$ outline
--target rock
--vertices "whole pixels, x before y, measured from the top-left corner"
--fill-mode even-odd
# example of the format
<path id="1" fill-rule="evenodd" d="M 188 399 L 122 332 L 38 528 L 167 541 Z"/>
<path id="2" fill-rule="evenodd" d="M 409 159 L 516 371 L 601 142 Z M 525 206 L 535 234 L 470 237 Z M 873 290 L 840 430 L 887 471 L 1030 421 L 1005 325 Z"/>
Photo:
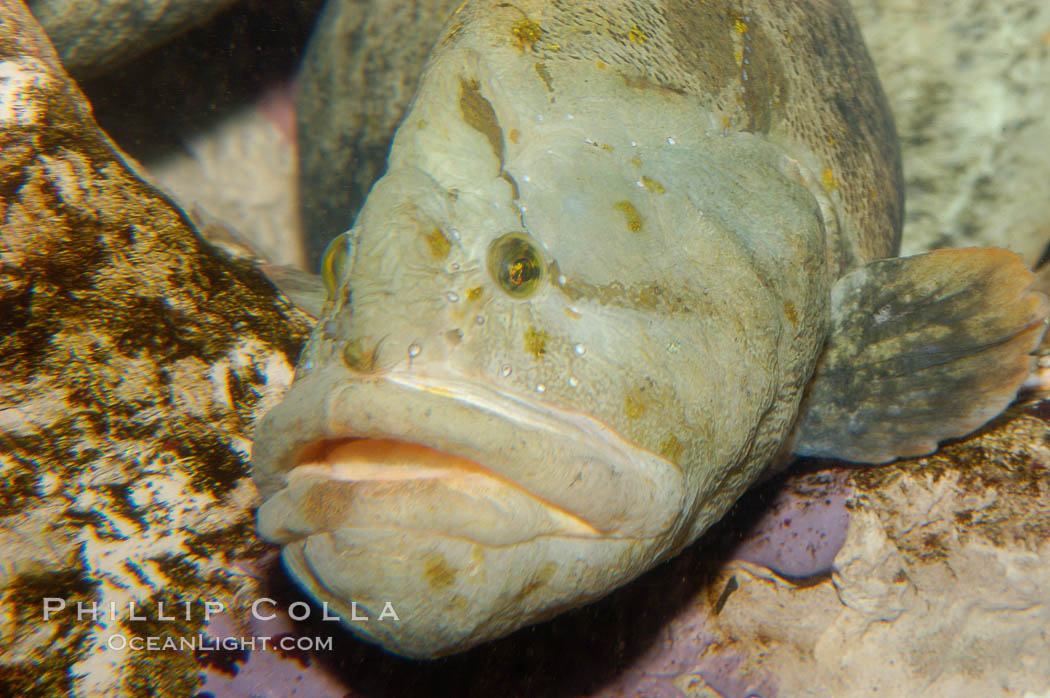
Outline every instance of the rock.
<path id="1" fill-rule="evenodd" d="M 720 574 L 736 576 L 739 586 L 719 616 L 713 644 L 732 642 L 733 650 L 749 658 L 740 669 L 774 678 L 785 695 L 858 696 L 875 694 L 940 696 L 1045 694 L 1050 688 L 1047 629 L 1050 621 L 1050 424 L 1030 413 L 1003 420 L 976 437 L 954 444 L 927 458 L 851 471 L 850 531 L 829 579 L 799 588 L 759 567 L 731 564 Z"/>
<path id="2" fill-rule="evenodd" d="M 303 254 L 298 239 L 294 121 L 290 83 L 282 83 L 271 89 L 257 106 L 250 104 L 224 115 L 207 130 L 187 136 L 182 147 L 150 160 L 148 166 L 159 184 L 190 209 L 195 218 L 207 219 L 210 211 L 225 225 L 235 231 L 248 231 L 255 258 L 279 265 L 304 267 Z"/>
<path id="3" fill-rule="evenodd" d="M 1 0 L 0 13 L 0 359 L 0 539 L 5 554 L 0 569 L 0 694 L 80 695 L 191 695 L 200 681 L 193 651 L 131 652 L 118 638 L 175 632 L 196 633 L 202 626 L 201 599 L 213 599 L 233 609 L 257 584 L 237 569 L 237 561 L 256 559 L 269 549 L 254 536 L 251 508 L 257 497 L 247 472 L 250 426 L 285 389 L 307 325 L 253 268 L 219 255 L 201 241 L 174 203 L 150 185 L 135 163 L 124 157 L 96 127 L 85 99 L 64 72 L 41 30 L 19 1 Z M 171 624 L 129 622 L 128 603 L 155 619 L 161 602 L 171 609 L 184 601 L 193 604 L 191 618 Z M 76 619 L 77 602 L 103 609 L 96 621 Z M 61 599 L 67 606 L 43 621 L 43 597 Z"/>
<path id="4" fill-rule="evenodd" d="M 936 247 L 997 246 L 1015 250 L 1034 266 L 1050 241 L 1050 199 L 1047 195 L 1050 167 L 1046 144 L 1050 142 L 1050 4 L 1037 0 L 1011 0 L 989 4 L 978 0 L 952 0 L 938 4 L 904 0 L 853 0 L 854 8 L 893 110 L 901 140 L 906 189 L 904 251 L 905 255 Z"/>
<path id="5" fill-rule="evenodd" d="M 784 577 L 803 579 L 828 573 L 846 538 L 850 516 L 846 506 L 851 489 L 844 484 L 847 478 L 845 470 L 813 475 L 801 475 L 790 478 L 788 485 L 776 493 L 742 543 L 732 551 L 733 557 L 763 566 Z"/>
<path id="6" fill-rule="evenodd" d="M 238 230 L 270 263 L 303 266 L 299 242 L 296 179 L 294 75 L 321 4 L 320 0 L 279 3 L 249 0 L 144 55 L 141 59 L 115 68 L 103 75 L 79 82 L 91 103 L 97 122 L 123 149 L 145 165 L 156 183 L 177 199 L 188 212 Z"/>
<path id="7" fill-rule="evenodd" d="M 138 56 L 192 26 L 206 21 L 237 0 L 105 0 L 29 0 L 30 8 L 54 45 L 65 68 L 80 77 L 98 73 Z"/>

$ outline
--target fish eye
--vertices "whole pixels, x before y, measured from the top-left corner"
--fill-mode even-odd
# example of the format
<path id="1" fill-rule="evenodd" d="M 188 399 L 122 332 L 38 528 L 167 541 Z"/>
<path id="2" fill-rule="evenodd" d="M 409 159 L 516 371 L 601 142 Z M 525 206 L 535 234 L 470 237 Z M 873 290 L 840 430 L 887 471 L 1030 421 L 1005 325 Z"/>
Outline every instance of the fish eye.
<path id="1" fill-rule="evenodd" d="M 490 274 L 504 292 L 514 298 L 527 298 L 537 291 L 544 278 L 544 265 L 541 253 L 535 244 L 524 233 L 509 233 L 498 238 L 490 245 L 488 253 L 488 265 Z"/>
<path id="2" fill-rule="evenodd" d="M 334 298 L 339 286 L 346 275 L 351 258 L 352 241 L 348 232 L 344 232 L 332 240 L 325 249 L 321 259 L 321 275 L 328 298 Z"/>

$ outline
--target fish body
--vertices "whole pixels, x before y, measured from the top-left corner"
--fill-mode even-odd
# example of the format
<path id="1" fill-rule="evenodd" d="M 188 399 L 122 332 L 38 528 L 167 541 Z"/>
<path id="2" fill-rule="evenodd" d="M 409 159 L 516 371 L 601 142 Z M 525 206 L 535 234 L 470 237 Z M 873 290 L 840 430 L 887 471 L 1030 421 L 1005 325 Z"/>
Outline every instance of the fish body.
<path id="1" fill-rule="evenodd" d="M 895 260 L 902 212 L 900 162 L 890 115 L 847 2 L 814 1 L 793 3 L 589 2 L 465 2 L 442 31 L 391 149 L 388 172 L 374 186 L 352 230 L 332 243 L 322 263 L 329 296 L 286 399 L 259 424 L 252 471 L 265 501 L 258 514 L 262 537 L 282 544 L 284 564 L 304 588 L 348 620 L 354 606 L 376 617 L 388 602 L 400 620 L 349 624 L 352 630 L 401 655 L 430 657 L 459 651 L 599 597 L 679 551 L 721 517 L 743 491 L 795 451 L 879 462 L 931 450 L 938 440 L 974 429 L 1007 405 L 1029 368 L 1027 353 L 1042 334 L 1046 311 L 1023 266 L 1008 252 L 971 250 Z M 920 412 L 938 411 L 943 423 L 911 427 L 903 397 Z M 999 301 L 983 301 L 981 279 L 1001 280 Z M 956 415 L 936 408 L 948 395 L 967 404 Z M 937 314 L 966 329 L 963 345 Z M 908 392 L 911 372 L 923 374 L 915 396 Z M 980 387 L 980 398 L 960 398 L 968 383 Z"/>

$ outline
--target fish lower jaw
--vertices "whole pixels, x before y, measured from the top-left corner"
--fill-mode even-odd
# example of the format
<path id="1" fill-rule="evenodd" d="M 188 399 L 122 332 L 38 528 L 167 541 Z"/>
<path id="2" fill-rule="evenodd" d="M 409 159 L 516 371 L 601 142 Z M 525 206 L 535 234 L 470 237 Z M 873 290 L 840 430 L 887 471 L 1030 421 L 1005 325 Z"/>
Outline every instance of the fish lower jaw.
<path id="1" fill-rule="evenodd" d="M 313 597 L 342 619 L 350 631 L 395 653 L 416 658 L 429 658 L 457 652 L 553 615 L 567 607 L 583 603 L 644 570 L 661 551 L 660 537 L 637 539 L 604 530 L 473 460 L 417 443 L 386 438 L 349 438 L 324 441 L 304 450 L 304 458 L 286 474 L 286 486 L 268 499 L 259 510 L 259 531 L 264 538 L 283 544 L 282 559 L 291 576 Z M 397 620 L 378 621 L 377 611 L 388 607 L 398 614 Z M 362 611 L 371 621 L 359 621 Z"/>

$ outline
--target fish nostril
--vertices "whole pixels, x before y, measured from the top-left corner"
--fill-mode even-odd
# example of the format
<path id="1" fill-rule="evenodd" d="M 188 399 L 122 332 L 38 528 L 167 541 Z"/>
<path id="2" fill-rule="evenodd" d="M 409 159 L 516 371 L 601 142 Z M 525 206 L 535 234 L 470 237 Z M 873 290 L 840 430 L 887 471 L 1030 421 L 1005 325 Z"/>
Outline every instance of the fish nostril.
<path id="1" fill-rule="evenodd" d="M 378 365 L 380 343 L 370 346 L 366 345 L 363 339 L 359 337 L 347 341 L 343 349 L 342 356 L 344 364 L 351 370 L 358 373 L 373 373 Z"/>

